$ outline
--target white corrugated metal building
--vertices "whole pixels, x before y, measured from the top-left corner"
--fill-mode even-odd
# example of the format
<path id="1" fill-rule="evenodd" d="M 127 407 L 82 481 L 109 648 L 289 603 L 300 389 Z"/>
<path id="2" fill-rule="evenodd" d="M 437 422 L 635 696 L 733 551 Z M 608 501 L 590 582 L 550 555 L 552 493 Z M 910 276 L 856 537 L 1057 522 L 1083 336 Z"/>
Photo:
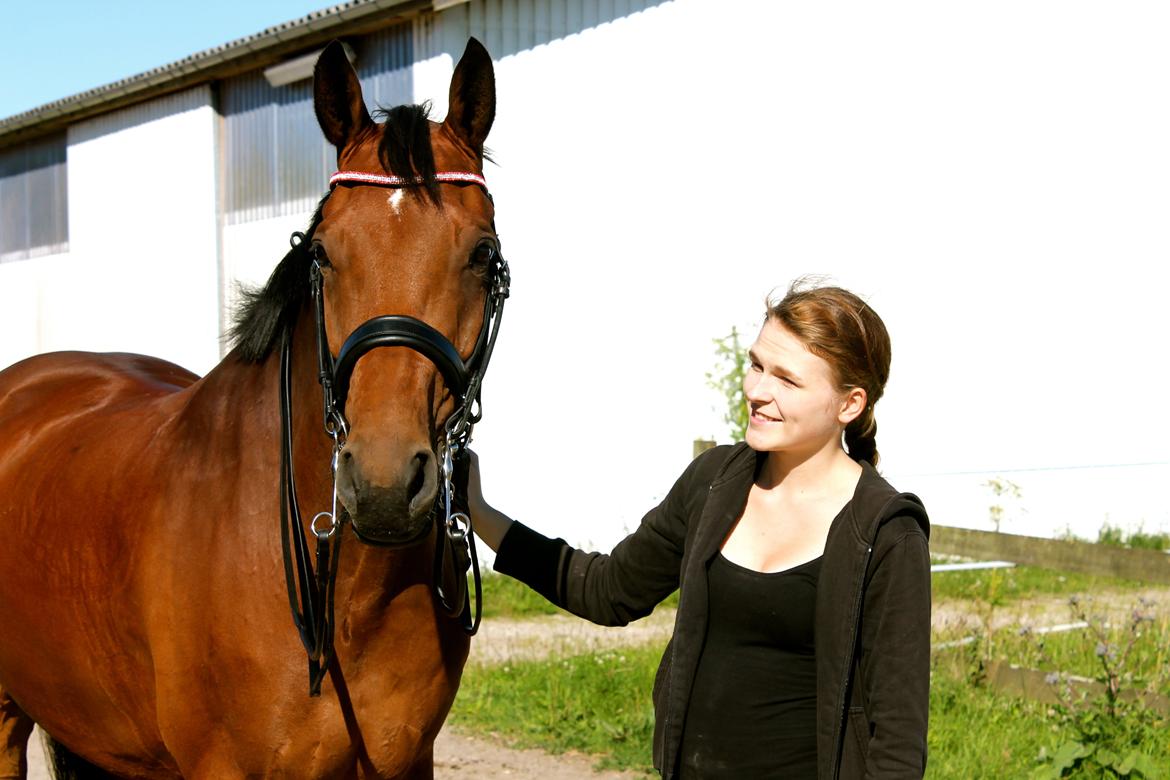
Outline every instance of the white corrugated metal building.
<path id="1" fill-rule="evenodd" d="M 1094 534 L 1103 523 L 1170 530 L 1170 512 L 1159 490 L 1170 475 L 1170 426 L 1159 403 L 1168 384 L 1162 283 L 1170 253 L 1170 106 L 1164 98 L 1170 83 L 1170 12 L 1156 3 L 995 2 L 964 8 L 925 2 L 813 4 L 707 0 L 375 0 L 343 4 L 112 85 L 0 121 L 0 364 L 55 349 L 127 350 L 161 355 L 202 373 L 216 362 L 236 283 L 262 281 L 320 196 L 333 160 L 313 121 L 308 80 L 273 88 L 262 71 L 313 52 L 334 36 L 351 43 L 370 104 L 430 101 L 441 119 L 452 66 L 470 33 L 482 39 L 495 59 L 499 110 L 489 143 L 499 164 L 487 170 L 515 283 L 477 434 L 491 500 L 539 528 L 577 542 L 611 543 L 667 490 L 690 456 L 692 439 L 723 434 L 705 375 L 715 364 L 711 339 L 758 323 L 763 295 L 805 273 L 825 274 L 866 296 L 890 326 L 895 354 L 892 380 L 878 411 L 884 470 L 895 484 L 922 494 L 937 523 L 988 528 L 991 477 L 1016 481 L 1023 496 L 1006 502 L 1003 531 Z"/>

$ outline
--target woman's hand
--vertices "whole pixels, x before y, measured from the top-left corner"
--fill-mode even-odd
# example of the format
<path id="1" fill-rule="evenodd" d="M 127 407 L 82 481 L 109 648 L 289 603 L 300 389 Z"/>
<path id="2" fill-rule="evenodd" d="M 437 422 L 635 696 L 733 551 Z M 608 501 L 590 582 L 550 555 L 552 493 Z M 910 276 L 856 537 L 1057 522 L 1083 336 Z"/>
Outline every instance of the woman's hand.
<path id="1" fill-rule="evenodd" d="M 479 537 L 494 551 L 498 551 L 500 543 L 512 524 L 512 519 L 487 504 L 483 497 L 478 456 L 474 451 L 467 449 L 469 464 L 467 487 L 467 499 L 474 530 Z"/>

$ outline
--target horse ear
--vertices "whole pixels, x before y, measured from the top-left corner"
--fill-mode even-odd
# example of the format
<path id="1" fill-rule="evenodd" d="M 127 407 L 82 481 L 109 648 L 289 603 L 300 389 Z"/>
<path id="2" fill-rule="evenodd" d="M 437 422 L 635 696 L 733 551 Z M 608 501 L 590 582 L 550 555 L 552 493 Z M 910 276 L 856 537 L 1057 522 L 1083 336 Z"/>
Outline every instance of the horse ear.
<path id="1" fill-rule="evenodd" d="M 482 155 L 483 144 L 493 124 L 496 104 L 493 63 L 485 47 L 475 38 L 471 37 L 461 58 L 455 68 L 450 87 L 449 108 L 444 124 L 460 139 L 475 152 Z"/>
<path id="2" fill-rule="evenodd" d="M 335 39 L 321 52 L 314 69 L 314 108 L 320 126 L 327 140 L 340 151 L 372 122 L 363 100 L 360 83 L 341 43 Z"/>

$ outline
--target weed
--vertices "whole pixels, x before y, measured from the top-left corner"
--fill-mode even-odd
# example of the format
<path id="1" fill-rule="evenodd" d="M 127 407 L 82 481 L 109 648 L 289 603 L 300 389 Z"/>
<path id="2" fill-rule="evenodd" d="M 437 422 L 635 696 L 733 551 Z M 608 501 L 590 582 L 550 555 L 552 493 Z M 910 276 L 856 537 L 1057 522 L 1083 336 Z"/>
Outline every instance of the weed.
<path id="1" fill-rule="evenodd" d="M 748 422 L 748 407 L 743 390 L 743 381 L 746 373 L 747 361 L 747 348 L 741 342 L 737 327 L 733 327 L 727 336 L 713 340 L 715 345 L 716 365 L 714 370 L 706 374 L 707 384 L 722 396 L 726 404 L 723 413 L 723 420 L 728 425 L 732 441 L 741 441 L 745 438 Z"/>
<path id="2" fill-rule="evenodd" d="M 1119 777 L 1152 778 L 1166 777 L 1158 762 L 1165 759 L 1162 743 L 1168 722 L 1164 716 L 1148 705 L 1141 695 L 1141 683 L 1145 677 L 1146 688 L 1158 687 L 1152 678 L 1164 677 L 1166 673 L 1159 654 L 1154 666 L 1135 671 L 1136 649 L 1148 643 L 1154 622 L 1150 602 L 1141 599 L 1123 628 L 1110 627 L 1101 615 L 1091 614 L 1088 600 L 1072 597 L 1069 604 L 1074 619 L 1088 626 L 1081 635 L 1083 644 L 1092 643 L 1092 655 L 1096 660 L 1095 680 L 1103 686 L 1103 694 L 1096 696 L 1074 691 L 1067 673 L 1052 672 L 1047 679 L 1059 699 L 1051 712 L 1069 735 L 1050 755 L 1046 747 L 1039 754 L 1040 764 L 1030 776 L 1034 780 L 1069 777 L 1114 778 Z M 1042 639 L 1037 647 L 1050 667 L 1055 665 Z"/>

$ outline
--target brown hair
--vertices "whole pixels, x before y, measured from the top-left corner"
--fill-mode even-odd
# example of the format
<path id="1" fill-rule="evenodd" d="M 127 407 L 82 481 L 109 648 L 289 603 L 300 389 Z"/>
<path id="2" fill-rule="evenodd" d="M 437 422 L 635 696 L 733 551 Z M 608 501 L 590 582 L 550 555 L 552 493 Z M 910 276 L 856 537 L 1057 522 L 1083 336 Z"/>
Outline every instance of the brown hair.
<path id="1" fill-rule="evenodd" d="M 888 332 L 880 317 L 858 296 L 840 287 L 818 286 L 803 278 L 795 281 L 781 300 L 767 300 L 767 319 L 782 325 L 799 338 L 811 352 L 829 362 L 839 389 L 843 392 L 858 386 L 866 391 L 867 403 L 865 410 L 846 427 L 844 434 L 846 450 L 855 461 L 865 460 L 876 466 L 879 460 L 876 444 L 876 422 L 873 408 L 882 395 L 889 375 L 891 348 Z"/>

